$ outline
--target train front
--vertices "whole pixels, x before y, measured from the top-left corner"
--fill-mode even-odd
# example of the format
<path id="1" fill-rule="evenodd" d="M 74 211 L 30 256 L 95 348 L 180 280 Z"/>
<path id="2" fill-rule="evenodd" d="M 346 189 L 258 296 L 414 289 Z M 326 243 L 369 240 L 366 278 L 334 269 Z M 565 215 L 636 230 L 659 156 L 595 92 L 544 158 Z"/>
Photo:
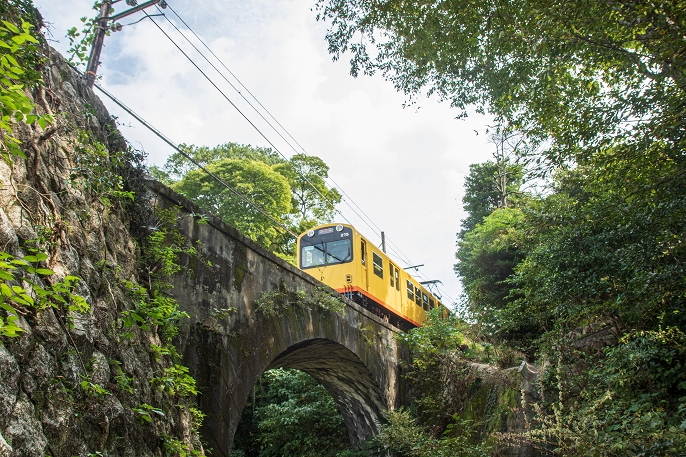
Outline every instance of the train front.
<path id="1" fill-rule="evenodd" d="M 340 290 L 346 283 L 346 274 L 351 274 L 350 268 L 342 268 L 338 267 L 353 261 L 353 241 L 354 233 L 352 228 L 341 224 L 329 225 L 318 226 L 299 236 L 297 248 L 297 260 L 299 268 L 331 287 Z"/>

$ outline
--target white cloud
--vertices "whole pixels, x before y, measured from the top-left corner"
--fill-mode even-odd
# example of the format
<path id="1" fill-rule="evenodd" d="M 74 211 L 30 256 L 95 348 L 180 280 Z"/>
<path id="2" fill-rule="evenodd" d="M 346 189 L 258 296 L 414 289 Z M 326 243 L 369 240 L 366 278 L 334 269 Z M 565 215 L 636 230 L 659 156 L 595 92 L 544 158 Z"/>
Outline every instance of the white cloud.
<path id="1" fill-rule="evenodd" d="M 455 111 L 432 100 L 420 100 L 420 108 L 401 108 L 406 98 L 380 77 L 349 77 L 347 59 L 332 63 L 324 40 L 325 24 L 316 23 L 311 0 L 265 0 L 211 1 L 169 0 L 171 5 L 287 129 L 309 153 L 321 157 L 331 168 L 330 175 L 412 262 L 426 265 L 421 271 L 424 279 L 440 279 L 451 298 L 458 298 L 460 287 L 452 269 L 459 221 L 465 217 L 461 209 L 462 183 L 470 163 L 483 162 L 491 155 L 484 135 L 476 136 L 473 130 L 482 130 L 488 119 L 476 114 L 465 120 L 454 120 Z M 107 38 L 100 70 L 103 85 L 175 142 L 202 145 L 213 145 L 230 141 L 265 146 L 266 142 L 147 19 Z M 52 23 L 56 47 L 64 53 L 67 47 L 63 36 L 69 27 L 80 25 L 78 17 L 94 14 L 83 0 L 33 0 L 48 22 Z M 172 151 L 108 100 L 103 101 L 127 126 L 121 130 L 133 144 L 140 143 L 146 150 L 152 163 L 161 164 Z M 284 144 L 228 85 L 212 73 L 213 80 L 286 156 L 294 152 Z M 371 229 L 359 221 L 346 205 L 340 209 L 362 232 L 374 239 Z M 155 20 L 185 49 L 191 49 L 161 17 Z M 199 57 L 193 56 L 203 70 L 212 71 Z"/>

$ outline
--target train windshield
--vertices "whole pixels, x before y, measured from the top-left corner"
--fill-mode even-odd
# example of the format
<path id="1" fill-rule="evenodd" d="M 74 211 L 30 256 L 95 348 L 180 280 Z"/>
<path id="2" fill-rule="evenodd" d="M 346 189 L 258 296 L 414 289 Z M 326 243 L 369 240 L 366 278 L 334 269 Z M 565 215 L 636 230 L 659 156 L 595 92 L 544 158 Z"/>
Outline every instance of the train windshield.
<path id="1" fill-rule="evenodd" d="M 303 236 L 300 241 L 300 268 L 309 268 L 344 263 L 352 261 L 352 234 L 350 228 L 344 228 L 339 231 L 334 231 L 332 226 L 331 228 L 321 229 L 312 236 L 308 235 Z"/>

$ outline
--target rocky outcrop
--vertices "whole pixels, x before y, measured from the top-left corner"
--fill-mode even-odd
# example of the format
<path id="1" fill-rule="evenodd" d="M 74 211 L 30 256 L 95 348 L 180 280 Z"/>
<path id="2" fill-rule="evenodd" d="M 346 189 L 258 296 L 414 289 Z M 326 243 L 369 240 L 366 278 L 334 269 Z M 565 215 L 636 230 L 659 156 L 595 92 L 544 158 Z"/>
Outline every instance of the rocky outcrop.
<path id="1" fill-rule="evenodd" d="M 0 250 L 18 259 L 40 252 L 48 256 L 32 265 L 54 271 L 54 275 L 32 276 L 38 287 L 57 287 L 73 276 L 81 279 L 70 292 L 56 292 L 69 302 L 69 293 L 85 297 L 88 310 L 54 300 L 51 305 L 29 284 L 2 280 L 3 285 L 25 287 L 36 301 L 34 307 L 10 301 L 19 315 L 16 323 L 23 331 L 16 337 L 0 337 L 0 457 L 125 456 L 175 455 L 181 452 L 203 452 L 194 427 L 190 399 L 161 388 L 164 384 L 151 382 L 176 362 L 172 351 L 167 350 L 155 327 L 124 326 L 123 314 L 137 307 L 137 299 L 133 293 L 142 277 L 140 247 L 145 234 L 140 227 L 148 215 L 135 183 L 141 172 L 127 162 L 135 162 L 136 152 L 129 149 L 102 104 L 58 54 L 46 48 L 47 59 L 42 70 L 45 86 L 31 92 L 39 114 L 53 114 L 54 119 L 45 129 L 18 123 L 15 131 L 26 157 L 0 161 Z M 136 201 L 131 204 L 128 192 L 135 192 Z"/>

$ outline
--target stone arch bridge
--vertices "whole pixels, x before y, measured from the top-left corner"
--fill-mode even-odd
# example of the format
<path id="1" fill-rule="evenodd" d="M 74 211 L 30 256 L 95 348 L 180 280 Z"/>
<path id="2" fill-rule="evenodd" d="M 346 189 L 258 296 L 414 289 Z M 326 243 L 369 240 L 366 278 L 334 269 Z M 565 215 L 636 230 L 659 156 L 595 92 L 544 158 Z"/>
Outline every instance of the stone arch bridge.
<path id="1" fill-rule="evenodd" d="M 182 327 L 178 345 L 184 361 L 197 381 L 199 407 L 207 415 L 201 433 L 215 455 L 228 456 L 243 409 L 255 384 L 264 371 L 276 367 L 295 368 L 307 372 L 325 386 L 335 400 L 347 426 L 351 444 L 356 445 L 376 434 L 384 411 L 405 403 L 405 388 L 398 361 L 409 358 L 407 350 L 392 337 L 399 330 L 347 299 L 343 311 L 338 312 L 314 305 L 288 304 L 280 312 L 266 313 L 257 309 L 256 300 L 273 292 L 300 292 L 301 296 L 321 295 L 326 286 L 257 245 L 217 218 L 208 217 L 208 224 L 200 224 L 192 214 L 203 214 L 198 207 L 159 183 L 149 182 L 159 208 L 180 207 L 179 229 L 190 243 L 197 243 L 203 260 L 208 260 L 211 264 L 191 258 L 184 259 L 187 269 L 173 278 L 173 294 L 190 317 L 190 324 Z"/>

